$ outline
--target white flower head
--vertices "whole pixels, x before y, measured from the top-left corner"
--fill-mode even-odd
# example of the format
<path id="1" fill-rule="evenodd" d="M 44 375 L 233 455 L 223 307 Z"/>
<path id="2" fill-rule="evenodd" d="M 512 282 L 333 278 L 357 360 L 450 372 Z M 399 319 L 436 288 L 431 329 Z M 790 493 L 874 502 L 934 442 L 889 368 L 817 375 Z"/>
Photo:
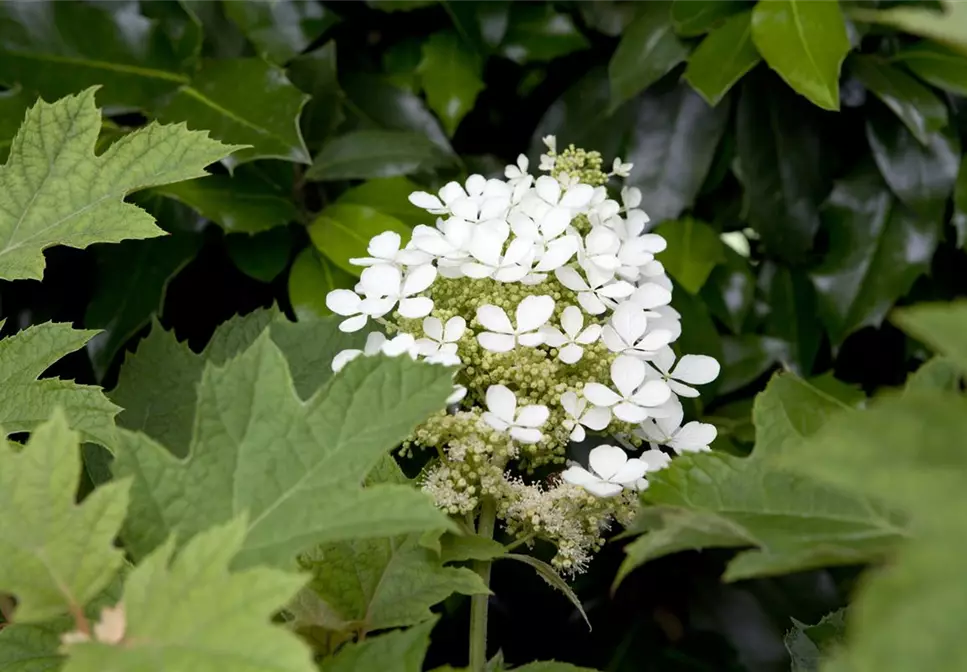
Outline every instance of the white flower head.
<path id="1" fill-rule="evenodd" d="M 611 365 L 611 379 L 617 391 L 599 383 L 591 382 L 584 386 L 584 396 L 595 406 L 609 408 L 619 420 L 632 423 L 638 423 L 663 411 L 660 407 L 668 401 L 671 395 L 671 391 L 665 381 L 657 379 L 646 380 L 646 366 L 643 361 L 635 357 L 620 354 Z"/>
<path id="2" fill-rule="evenodd" d="M 558 358 L 568 364 L 574 364 L 582 358 L 585 346 L 592 344 L 600 338 L 602 329 L 599 325 L 593 324 L 583 329 L 584 321 L 582 312 L 577 306 L 569 306 L 562 311 L 561 324 L 562 330 L 552 326 L 546 326 L 542 328 L 543 342 L 551 347 L 559 349 Z"/>
<path id="3" fill-rule="evenodd" d="M 472 278 L 492 278 L 500 282 L 518 282 L 530 273 L 536 252 L 532 241 L 522 238 L 514 238 L 507 247 L 506 251 L 502 251 L 510 232 L 509 226 L 505 222 L 497 221 L 478 225 L 474 231 L 469 250 L 473 260 L 462 264 L 460 269 L 463 274 Z"/>
<path id="4" fill-rule="evenodd" d="M 617 304 L 617 300 L 626 298 L 635 292 L 635 287 L 626 281 L 619 280 L 615 281 L 613 275 L 592 269 L 584 269 L 587 280 L 575 268 L 568 266 L 564 266 L 555 270 L 555 275 L 559 282 L 578 294 L 578 302 L 587 313 L 597 315 L 605 312 L 609 307 L 614 308 Z"/>
<path id="5" fill-rule="evenodd" d="M 370 266 L 378 264 L 386 264 L 400 266 L 406 265 L 415 266 L 430 263 L 432 256 L 418 249 L 401 249 L 401 235 L 393 231 L 387 231 L 371 238 L 366 251 L 372 256 L 364 258 L 350 258 L 350 263 L 359 266 Z"/>
<path id="6" fill-rule="evenodd" d="M 700 385 L 709 383 L 717 378 L 721 368 L 719 362 L 713 358 L 705 355 L 685 355 L 676 362 L 675 354 L 669 346 L 660 350 L 650 362 L 661 378 L 665 380 L 672 392 L 681 397 L 699 397 L 699 392 L 690 385 Z"/>
<path id="7" fill-rule="evenodd" d="M 612 175 L 620 177 L 628 177 L 633 167 L 633 163 L 623 163 L 620 158 L 616 157 L 613 162 L 612 171 Z"/>
<path id="8" fill-rule="evenodd" d="M 483 413 L 482 419 L 490 426 L 499 431 L 507 431 L 512 438 L 522 443 L 532 444 L 540 441 L 544 435 L 538 430 L 547 420 L 550 412 L 545 405 L 528 405 L 518 409 L 516 396 L 508 387 L 501 385 L 493 385 L 488 388 L 486 395 L 487 411 Z"/>
<path id="9" fill-rule="evenodd" d="M 611 419 L 611 413 L 609 409 L 589 405 L 586 399 L 572 391 L 568 391 L 561 395 L 561 405 L 565 411 L 574 420 L 575 425 L 570 434 L 571 440 L 579 442 L 586 438 L 585 427 L 597 431 L 605 430 Z"/>
<path id="10" fill-rule="evenodd" d="M 629 459 L 626 453 L 620 447 L 609 445 L 600 445 L 591 450 L 589 456 L 589 470 L 578 466 L 571 466 L 560 475 L 567 482 L 579 486 L 599 497 L 612 497 L 621 493 L 625 488 L 634 489 L 636 482 L 642 479 L 647 470 L 647 465 L 638 458 Z"/>
<path id="11" fill-rule="evenodd" d="M 710 445 L 715 439 L 717 435 L 717 430 L 715 426 L 707 423 L 692 421 L 682 426 L 683 410 L 679 403 L 673 413 L 667 417 L 645 420 L 640 427 L 634 431 L 635 436 L 649 442 L 653 449 L 659 445 L 665 445 L 671 448 L 678 454 L 689 452 L 706 452 L 710 450 Z"/>
<path id="12" fill-rule="evenodd" d="M 466 321 L 460 316 L 451 317 L 444 325 L 438 317 L 427 316 L 423 321 L 422 325 L 425 337 L 416 341 L 421 355 L 428 357 L 436 355 L 457 355 L 457 343 L 466 330 Z"/>
<path id="13" fill-rule="evenodd" d="M 542 137 L 542 141 L 547 148 L 551 152 L 556 152 L 556 135 L 547 135 Z"/>
<path id="14" fill-rule="evenodd" d="M 516 311 L 516 328 L 511 322 L 505 311 L 500 307 L 488 304 L 477 308 L 477 320 L 487 331 L 478 334 L 477 339 L 482 347 L 493 352 L 508 352 L 518 344 L 530 347 L 539 346 L 543 341 L 543 336 L 540 330 L 552 315 L 555 301 L 549 296 L 526 296 L 518 305 Z"/>
<path id="15" fill-rule="evenodd" d="M 411 203 L 433 214 L 443 215 L 449 214 L 456 218 L 470 222 L 477 222 L 502 217 L 510 206 L 512 190 L 508 184 L 499 180 L 488 180 L 480 175 L 471 175 L 463 186 L 456 182 L 447 183 L 438 193 L 438 197 L 426 192 L 414 192 L 408 197 Z"/>
<path id="16" fill-rule="evenodd" d="M 368 315 L 363 312 L 362 307 L 363 300 L 356 292 L 346 289 L 337 289 L 328 293 L 326 297 L 326 305 L 329 310 L 338 315 L 349 318 L 339 323 L 339 329 L 344 332 L 357 332 L 367 324 Z"/>
<path id="17" fill-rule="evenodd" d="M 396 308 L 401 315 L 408 318 L 416 318 L 426 316 L 433 308 L 433 302 L 429 297 L 417 296 L 431 286 L 437 275 L 436 267 L 428 265 L 414 267 L 404 274 L 396 267 L 383 264 L 378 264 L 364 269 L 361 275 L 359 286 L 366 297 L 360 304 L 360 311 L 371 317 L 381 317 Z"/>
<path id="18" fill-rule="evenodd" d="M 621 304 L 615 309 L 607 325 L 602 330 L 602 340 L 611 352 L 646 358 L 654 357 L 660 349 L 668 345 L 672 339 L 672 332 L 664 329 L 648 330 L 648 312 L 629 301 Z"/>

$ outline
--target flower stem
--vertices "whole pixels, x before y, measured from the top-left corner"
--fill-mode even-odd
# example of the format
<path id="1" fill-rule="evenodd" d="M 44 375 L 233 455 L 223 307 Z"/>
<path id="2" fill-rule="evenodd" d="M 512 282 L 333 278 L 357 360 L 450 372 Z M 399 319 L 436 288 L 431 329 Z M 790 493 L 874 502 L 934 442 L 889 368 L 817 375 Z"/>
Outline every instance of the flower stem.
<path id="1" fill-rule="evenodd" d="M 470 672 L 485 672 L 487 660 L 487 627 L 489 594 L 476 594 L 471 597 L 470 632 Z M 489 540 L 493 537 L 496 519 L 496 502 L 489 497 L 483 500 L 478 521 L 477 534 Z M 478 574 L 489 589 L 492 560 L 476 560 L 473 564 L 474 571 Z"/>

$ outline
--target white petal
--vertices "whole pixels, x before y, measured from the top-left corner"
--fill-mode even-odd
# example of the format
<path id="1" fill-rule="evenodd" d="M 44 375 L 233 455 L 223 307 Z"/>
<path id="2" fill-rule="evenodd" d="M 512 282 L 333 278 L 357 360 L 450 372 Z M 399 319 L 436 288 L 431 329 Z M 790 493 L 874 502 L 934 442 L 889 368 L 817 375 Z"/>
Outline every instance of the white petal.
<path id="1" fill-rule="evenodd" d="M 579 345 L 572 343 L 559 350 L 558 357 L 561 361 L 567 364 L 573 364 L 579 361 L 583 355 L 583 348 Z"/>
<path id="2" fill-rule="evenodd" d="M 463 386 L 457 385 L 453 387 L 453 391 L 446 401 L 448 405 L 456 403 L 460 401 L 466 396 L 467 392 L 467 388 Z"/>
<path id="3" fill-rule="evenodd" d="M 549 409 L 543 405 L 530 405 L 521 408 L 517 414 L 515 423 L 517 426 L 535 428 L 541 427 L 547 420 L 549 416 Z"/>
<path id="4" fill-rule="evenodd" d="M 523 263 L 529 256 L 532 258 L 534 253 L 534 242 L 527 239 L 519 238 L 515 238 L 508 246 L 506 251 L 503 256 L 502 265 Z M 528 267 L 531 264 L 527 262 Z"/>
<path id="5" fill-rule="evenodd" d="M 612 352 L 623 352 L 630 347 L 621 337 L 611 325 L 607 325 L 602 329 L 601 337 L 607 348 Z"/>
<path id="6" fill-rule="evenodd" d="M 554 301 L 549 295 L 527 296 L 517 306 L 516 313 L 517 333 L 530 332 L 538 329 L 548 321 L 554 310 Z"/>
<path id="7" fill-rule="evenodd" d="M 684 410 L 680 402 L 676 398 L 665 403 L 671 403 L 668 413 L 663 416 L 659 416 L 655 413 L 656 423 L 666 437 L 671 437 L 679 430 L 684 416 Z"/>
<path id="8" fill-rule="evenodd" d="M 611 482 L 617 483 L 625 486 L 629 486 L 638 480 L 642 478 L 648 469 L 644 462 L 637 458 L 633 458 L 626 461 L 624 465 L 610 478 Z"/>
<path id="9" fill-rule="evenodd" d="M 542 343 L 554 348 L 559 348 L 570 342 L 570 339 L 558 329 L 551 326 L 546 326 L 541 328 Z"/>
<path id="10" fill-rule="evenodd" d="M 472 196 L 478 196 L 483 194 L 487 181 L 485 177 L 479 174 L 474 174 L 469 176 L 465 183 L 467 193 Z"/>
<path id="11" fill-rule="evenodd" d="M 511 427 L 510 432 L 511 437 L 521 443 L 532 444 L 539 442 L 543 438 L 543 434 L 538 429 L 515 427 Z"/>
<path id="12" fill-rule="evenodd" d="M 521 212 L 514 212 L 507 218 L 515 237 L 536 241 L 541 239 L 541 235 L 537 225 L 532 218 Z"/>
<path id="13" fill-rule="evenodd" d="M 593 482 L 582 486 L 590 493 L 602 498 L 606 498 L 615 496 L 621 493 L 623 489 L 621 485 L 604 481 Z"/>
<path id="14" fill-rule="evenodd" d="M 544 333 L 541 331 L 536 331 L 517 335 L 517 341 L 520 345 L 528 347 L 536 347 L 542 345 L 544 342 Z"/>
<path id="15" fill-rule="evenodd" d="M 607 427 L 611 420 L 611 412 L 609 408 L 596 406 L 589 409 L 581 418 L 580 422 L 591 430 L 600 431 Z"/>
<path id="16" fill-rule="evenodd" d="M 577 442 L 585 441 L 586 436 L 586 432 L 584 428 L 581 424 L 576 424 L 572 430 L 569 436 L 570 440 Z"/>
<path id="17" fill-rule="evenodd" d="M 458 218 L 472 222 L 477 220 L 480 214 L 478 205 L 476 201 L 470 198 L 459 198 L 449 204 L 450 211 Z"/>
<path id="18" fill-rule="evenodd" d="M 492 385 L 488 387 L 486 394 L 487 409 L 501 419 L 513 425 L 517 404 L 516 396 L 510 389 L 503 385 Z"/>
<path id="19" fill-rule="evenodd" d="M 601 296 L 614 299 L 623 298 L 632 295 L 635 290 L 634 286 L 627 282 L 619 280 L 603 286 L 597 290 L 597 294 Z"/>
<path id="20" fill-rule="evenodd" d="M 362 300 L 355 292 L 345 289 L 337 289 L 328 293 L 326 297 L 326 305 L 333 313 L 344 316 L 357 315 L 360 311 L 360 305 Z"/>
<path id="21" fill-rule="evenodd" d="M 400 270 L 396 267 L 384 264 L 371 266 L 363 270 L 360 277 L 360 282 L 364 294 L 368 297 L 381 297 L 389 295 L 396 295 L 400 292 L 402 276 Z"/>
<path id="22" fill-rule="evenodd" d="M 512 334 L 514 329 L 506 313 L 502 308 L 490 304 L 486 304 L 477 309 L 476 317 L 478 322 L 489 331 L 506 334 Z"/>
<path id="23" fill-rule="evenodd" d="M 443 340 L 443 324 L 439 318 L 429 316 L 424 319 L 422 324 L 423 330 L 426 336 L 433 341 L 440 342 Z"/>
<path id="24" fill-rule="evenodd" d="M 396 306 L 397 300 L 395 296 L 381 298 L 368 298 L 363 300 L 360 305 L 360 310 L 371 317 L 380 317 L 388 313 Z"/>
<path id="25" fill-rule="evenodd" d="M 384 334 L 375 331 L 368 334 L 364 348 L 363 353 L 369 356 L 377 354 L 382 346 L 387 340 Z"/>
<path id="26" fill-rule="evenodd" d="M 367 315 L 356 315 L 358 316 L 348 318 L 339 324 L 339 330 L 346 333 L 356 332 L 364 327 L 367 321 L 368 317 Z"/>
<path id="27" fill-rule="evenodd" d="M 622 402 L 614 406 L 612 410 L 615 416 L 620 420 L 631 423 L 639 423 L 648 418 L 648 411 L 641 407 L 632 403 Z"/>
<path id="28" fill-rule="evenodd" d="M 638 458 L 646 468 L 648 472 L 658 471 L 666 467 L 670 464 L 671 458 L 662 451 L 655 449 L 643 452 Z"/>
<path id="29" fill-rule="evenodd" d="M 468 263 L 465 263 L 460 266 L 460 271 L 467 277 L 476 279 L 480 279 L 492 277 L 496 273 L 497 269 L 495 267 L 475 262 Z"/>
<path id="30" fill-rule="evenodd" d="M 669 347 L 666 347 L 659 350 L 654 357 L 651 358 L 651 364 L 663 374 L 667 375 L 675 360 L 675 355 L 673 350 Z"/>
<path id="31" fill-rule="evenodd" d="M 496 227 L 481 225 L 474 230 L 469 249 L 474 258 L 489 266 L 496 266 L 500 263 L 501 252 L 507 237 L 504 231 Z"/>
<path id="32" fill-rule="evenodd" d="M 344 366 L 357 357 L 363 354 L 362 350 L 352 349 L 348 349 L 340 352 L 333 358 L 331 365 L 332 370 L 335 372 L 339 372 Z"/>
<path id="33" fill-rule="evenodd" d="M 408 352 L 415 346 L 415 340 L 412 335 L 403 333 L 385 342 L 381 347 L 381 352 L 388 356 L 395 357 Z"/>
<path id="34" fill-rule="evenodd" d="M 600 479 L 589 471 L 578 466 L 572 466 L 561 472 L 561 477 L 565 482 L 584 487 L 591 483 L 600 482 Z"/>
<path id="35" fill-rule="evenodd" d="M 514 349 L 517 341 L 513 335 L 488 332 L 484 332 L 477 335 L 477 340 L 481 347 L 492 352 L 507 352 Z"/>
<path id="36" fill-rule="evenodd" d="M 368 253 L 373 257 L 387 259 L 392 259 L 400 249 L 401 242 L 401 238 L 398 233 L 391 231 L 386 231 L 372 238 L 369 243 L 367 249 Z"/>
<path id="37" fill-rule="evenodd" d="M 593 293 L 589 291 L 584 292 L 580 292 L 577 297 L 580 305 L 588 314 L 594 315 L 598 315 L 603 313 L 607 310 L 607 306 Z"/>
<path id="38" fill-rule="evenodd" d="M 505 283 L 512 283 L 521 281 L 529 274 L 530 262 L 525 261 L 527 265 L 515 265 L 501 268 L 496 271 L 493 275 L 494 280 Z"/>
<path id="39" fill-rule="evenodd" d="M 440 197 L 443 201 L 447 205 L 459 198 L 463 198 L 467 196 L 462 185 L 454 181 L 451 181 L 444 186 L 439 192 Z"/>
<path id="40" fill-rule="evenodd" d="M 419 191 L 410 194 L 408 200 L 415 206 L 427 210 L 431 212 L 436 211 L 445 211 L 445 205 L 435 196 L 426 192 Z"/>
<path id="41" fill-rule="evenodd" d="M 595 324 L 591 324 L 576 337 L 575 342 L 582 345 L 588 345 L 598 341 L 602 332 L 602 326 Z"/>
<path id="42" fill-rule="evenodd" d="M 603 226 L 598 226 L 593 228 L 584 239 L 586 252 L 590 256 L 603 254 L 616 253 L 620 247 L 620 241 L 615 232 L 608 228 Z"/>
<path id="43" fill-rule="evenodd" d="M 425 316 L 432 311 L 434 304 L 431 298 L 425 297 L 415 297 L 401 300 L 397 309 L 400 314 L 404 317 L 413 319 Z"/>
<path id="44" fill-rule="evenodd" d="M 630 356 L 620 355 L 615 359 L 610 368 L 611 378 L 620 394 L 625 398 L 630 398 L 635 391 L 645 380 L 646 366 L 641 360 Z"/>
<path id="45" fill-rule="evenodd" d="M 636 346 L 639 350 L 650 351 L 657 351 L 666 346 L 672 339 L 672 332 L 660 329 L 652 332 L 645 336 Z"/>
<path id="46" fill-rule="evenodd" d="M 594 188 L 586 184 L 579 184 L 567 190 L 560 202 L 560 205 L 575 209 L 580 209 L 585 207 L 590 203 L 594 193 Z"/>
<path id="47" fill-rule="evenodd" d="M 622 202 L 626 209 L 636 208 L 641 204 L 642 196 L 640 189 L 633 187 L 624 187 L 621 191 Z"/>
<path id="48" fill-rule="evenodd" d="M 579 419 L 581 413 L 586 405 L 586 401 L 582 400 L 574 391 L 569 391 L 561 395 L 560 402 L 562 407 L 568 415 L 576 419 Z"/>
<path id="49" fill-rule="evenodd" d="M 564 232 L 571 221 L 572 215 L 570 209 L 559 207 L 555 207 L 548 211 L 540 223 L 540 230 L 543 237 L 549 240 L 556 238 Z"/>
<path id="50" fill-rule="evenodd" d="M 438 272 L 434 266 L 428 264 L 410 269 L 403 280 L 401 294 L 403 296 L 412 296 L 425 290 L 431 286 L 435 280 Z"/>
<path id="51" fill-rule="evenodd" d="M 608 445 L 600 445 L 591 450 L 589 456 L 589 465 L 594 473 L 603 479 L 610 480 L 621 468 L 628 460 L 627 455 L 624 450 L 619 447 Z"/>
<path id="52" fill-rule="evenodd" d="M 454 343 L 460 339 L 466 330 L 466 322 L 464 318 L 459 316 L 451 317 L 446 323 L 443 335 L 443 341 L 447 343 Z"/>
<path id="53" fill-rule="evenodd" d="M 495 414 L 490 412 L 484 412 L 481 417 L 484 422 L 494 429 L 501 431 L 505 431 L 512 425 Z"/>
<path id="54" fill-rule="evenodd" d="M 504 218 L 510 206 L 510 199 L 506 197 L 496 197 L 485 199 L 480 207 L 480 213 L 479 217 L 481 221 Z"/>
<path id="55" fill-rule="evenodd" d="M 535 188 L 538 195 L 546 202 L 552 205 L 556 205 L 560 199 L 561 189 L 559 182 L 555 178 L 548 176 L 541 176 L 536 181 Z"/>
<path id="56" fill-rule="evenodd" d="M 694 398 L 700 396 L 700 392 L 694 388 L 674 380 L 667 380 L 668 384 L 673 393 L 681 397 Z"/>
<path id="57" fill-rule="evenodd" d="M 634 402 L 642 406 L 658 406 L 665 403 L 671 397 L 671 390 L 664 380 L 649 380 L 632 396 Z"/>
<path id="58" fill-rule="evenodd" d="M 638 238 L 646 245 L 646 249 L 653 254 L 659 253 L 665 250 L 667 246 L 667 241 L 662 236 L 655 234 L 646 234 Z"/>
<path id="59" fill-rule="evenodd" d="M 671 292 L 652 281 L 639 287 L 632 295 L 631 301 L 637 305 L 644 309 L 650 309 L 666 305 L 671 301 Z"/>
<path id="60" fill-rule="evenodd" d="M 718 377 L 720 370 L 720 365 L 714 358 L 703 355 L 684 355 L 672 371 L 671 376 L 683 382 L 698 385 L 709 383 Z"/>
<path id="61" fill-rule="evenodd" d="M 551 271 L 559 268 L 569 261 L 572 256 L 577 252 L 579 243 L 577 237 L 568 235 L 556 239 L 552 241 L 547 245 L 541 258 L 535 269 L 538 271 Z"/>
<path id="62" fill-rule="evenodd" d="M 628 303 L 623 303 L 616 308 L 610 319 L 610 325 L 626 344 L 635 344 L 644 333 L 647 327 L 647 319 L 643 311 L 635 305 Z"/>
<path id="63" fill-rule="evenodd" d="M 693 421 L 686 424 L 672 439 L 669 444 L 677 453 L 686 452 L 697 452 L 709 450 L 709 444 L 713 442 L 717 435 L 717 430 L 714 425 Z"/>
<path id="64" fill-rule="evenodd" d="M 565 333 L 571 338 L 568 340 L 573 340 L 580 332 L 583 326 L 583 315 L 581 310 L 575 306 L 569 306 L 564 309 L 561 318 L 561 324 Z"/>
<path id="65" fill-rule="evenodd" d="M 577 292 L 584 291 L 588 291 L 590 287 L 578 271 L 570 266 L 566 266 L 555 269 L 555 276 L 561 284 L 567 288 Z"/>
<path id="66" fill-rule="evenodd" d="M 596 406 L 605 407 L 609 407 L 621 401 L 622 398 L 611 389 L 601 384 L 592 382 L 585 384 L 583 391 L 584 396 L 588 401 Z"/>

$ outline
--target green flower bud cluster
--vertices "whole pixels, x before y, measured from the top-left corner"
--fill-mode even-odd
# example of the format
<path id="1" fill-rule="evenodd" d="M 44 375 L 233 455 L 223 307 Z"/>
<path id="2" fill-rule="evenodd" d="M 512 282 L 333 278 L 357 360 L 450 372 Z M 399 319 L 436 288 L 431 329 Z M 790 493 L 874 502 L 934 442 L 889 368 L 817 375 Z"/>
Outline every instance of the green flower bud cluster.
<path id="1" fill-rule="evenodd" d="M 608 174 L 602 171 L 603 159 L 599 151 L 589 151 L 577 148 L 572 144 L 559 154 L 551 150 L 546 154 L 554 159 L 554 168 L 551 175 L 559 179 L 564 176 L 576 181 L 594 186 L 600 186 L 606 184 L 608 180 Z"/>

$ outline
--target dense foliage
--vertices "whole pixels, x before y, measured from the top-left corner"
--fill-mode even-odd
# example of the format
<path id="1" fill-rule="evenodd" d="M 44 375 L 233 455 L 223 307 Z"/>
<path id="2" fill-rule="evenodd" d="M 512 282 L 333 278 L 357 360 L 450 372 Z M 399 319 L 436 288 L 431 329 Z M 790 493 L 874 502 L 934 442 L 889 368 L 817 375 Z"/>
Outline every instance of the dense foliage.
<path id="1" fill-rule="evenodd" d="M 478 2 L 454 0 L 54 2 L 0 3 L 0 234 L 0 427 L 0 670 L 378 670 L 464 669 L 471 604 L 490 608 L 488 669 L 573 670 L 956 670 L 967 667 L 959 617 L 967 601 L 963 437 L 967 310 L 961 302 L 967 223 L 966 137 L 967 16 L 961 3 L 827 0 L 676 0 L 672 2 Z M 722 372 L 696 396 L 682 399 L 683 418 L 717 428 L 711 452 L 679 456 L 649 474 L 636 519 L 571 573 L 547 538 L 534 545 L 508 513 L 492 540 L 473 533 L 478 502 L 448 517 L 425 492 L 428 452 L 403 448 L 452 400 L 455 375 L 482 401 L 487 390 L 448 365 L 389 356 L 357 357 L 333 373 L 336 354 L 365 347 L 365 332 L 341 332 L 325 297 L 356 286 L 370 239 L 390 230 L 405 240 L 436 218 L 407 199 L 477 175 L 515 180 L 539 161 L 546 137 L 634 165 L 609 187 L 639 189 L 650 232 L 668 242 L 657 257 L 674 286 L 671 301 L 682 325 L 673 350 L 715 358 Z M 587 466 L 590 445 L 555 420 L 543 431 L 560 434 L 553 458 Z"/>

